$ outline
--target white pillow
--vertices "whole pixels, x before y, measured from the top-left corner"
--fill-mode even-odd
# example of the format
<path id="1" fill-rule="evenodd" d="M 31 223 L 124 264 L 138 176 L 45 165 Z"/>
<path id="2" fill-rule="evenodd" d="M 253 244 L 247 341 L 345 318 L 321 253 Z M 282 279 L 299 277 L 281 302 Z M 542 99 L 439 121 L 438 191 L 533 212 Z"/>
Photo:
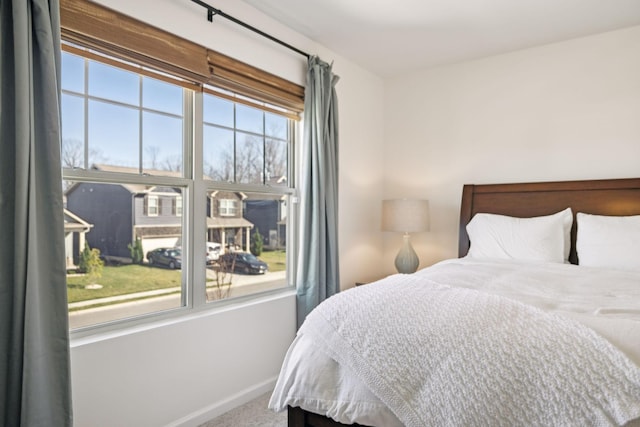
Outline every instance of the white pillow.
<path id="1" fill-rule="evenodd" d="M 617 269 L 640 271 L 640 258 L 637 247 L 640 243 L 640 216 L 606 216 L 577 213 L 577 249 L 579 265 Z"/>
<path id="2" fill-rule="evenodd" d="M 553 215 L 524 218 L 520 218 L 502 215 L 481 213 L 476 214 L 466 227 L 471 243 L 468 256 L 474 258 L 512 259 L 563 263 L 568 261 L 570 246 L 570 232 L 573 220 L 572 209 L 568 208 Z"/>

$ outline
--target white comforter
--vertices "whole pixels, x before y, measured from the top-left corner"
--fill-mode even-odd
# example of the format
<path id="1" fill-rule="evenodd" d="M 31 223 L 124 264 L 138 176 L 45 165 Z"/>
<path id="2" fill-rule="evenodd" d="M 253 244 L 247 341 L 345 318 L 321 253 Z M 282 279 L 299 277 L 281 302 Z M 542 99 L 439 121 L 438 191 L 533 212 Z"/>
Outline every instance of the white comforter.
<path id="1" fill-rule="evenodd" d="M 271 409 L 281 410 L 290 405 L 325 414 L 341 422 L 382 426 L 473 425 L 621 425 L 640 416 L 640 345 L 640 275 L 565 265 L 504 262 L 483 262 L 461 259 L 447 261 L 412 275 L 397 275 L 332 297 L 309 316 L 288 353 L 270 404 Z"/>

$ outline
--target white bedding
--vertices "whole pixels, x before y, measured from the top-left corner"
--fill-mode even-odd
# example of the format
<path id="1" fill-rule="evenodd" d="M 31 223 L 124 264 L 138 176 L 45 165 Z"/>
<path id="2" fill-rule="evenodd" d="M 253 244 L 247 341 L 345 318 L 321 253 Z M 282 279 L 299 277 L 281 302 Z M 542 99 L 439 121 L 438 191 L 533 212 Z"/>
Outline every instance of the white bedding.
<path id="1" fill-rule="evenodd" d="M 442 330 L 450 327 L 457 336 L 465 334 L 454 323 L 456 316 L 424 338 L 414 326 L 407 338 L 392 344 L 408 348 L 383 349 L 386 338 L 376 336 L 369 330 L 356 334 L 359 310 L 364 312 L 361 298 L 375 297 L 380 302 L 389 295 L 401 305 L 382 307 L 377 320 L 411 322 L 416 316 L 389 316 L 388 312 L 405 313 L 415 297 L 410 293 L 430 287 L 446 296 L 433 311 L 439 307 L 446 308 L 445 316 L 456 310 L 460 303 L 449 299 L 449 295 L 459 294 L 464 299 L 485 299 L 496 307 L 504 306 L 513 313 L 505 324 L 528 331 L 513 337 L 496 336 L 491 346 L 501 349 L 497 357 L 503 357 L 511 347 L 499 348 L 502 342 L 527 346 L 529 331 L 520 318 L 530 316 L 535 324 L 548 322 L 549 315 L 538 318 L 539 311 L 528 307 L 521 312 L 520 304 L 511 305 L 505 297 L 533 306 L 560 318 L 548 328 L 562 327 L 560 335 L 578 336 L 595 342 L 595 348 L 604 348 L 606 369 L 581 360 L 582 355 L 573 355 L 576 342 L 552 341 L 551 347 L 570 345 L 551 357 L 566 359 L 559 369 L 573 371 L 559 387 L 563 390 L 574 388 L 583 373 L 595 369 L 587 375 L 591 378 L 615 365 L 618 371 L 605 374 L 606 379 L 626 372 L 631 380 L 607 386 L 631 394 L 631 402 L 609 410 L 613 415 L 597 411 L 584 415 L 568 413 L 574 422 L 582 416 L 593 424 L 598 416 L 602 425 L 616 425 L 640 416 L 640 393 L 640 357 L 640 275 L 636 273 L 607 271 L 564 264 L 540 264 L 500 261 L 490 262 L 467 259 L 446 261 L 411 275 L 394 275 L 375 283 L 345 292 L 350 294 L 339 299 L 353 300 L 357 308 L 337 313 L 334 317 L 344 317 L 336 328 L 315 322 L 301 329 L 286 358 L 269 406 L 275 410 L 283 410 L 289 405 L 328 415 L 340 422 L 382 426 L 424 425 L 426 420 L 433 425 L 487 423 L 486 404 L 481 402 L 488 397 L 494 403 L 502 399 L 503 407 L 491 424 L 510 424 L 515 420 L 544 423 L 552 419 L 557 425 L 564 415 L 553 413 L 521 412 L 518 406 L 536 407 L 537 402 L 547 402 L 549 391 L 536 385 L 519 384 L 530 380 L 528 372 L 536 372 L 536 360 L 527 361 L 531 369 L 521 369 L 522 363 L 506 376 L 508 382 L 517 377 L 516 384 L 485 388 L 473 383 L 496 367 L 487 361 L 495 356 L 481 356 L 480 364 L 471 364 L 465 369 L 481 369 L 465 379 L 465 392 L 476 392 L 475 396 L 463 397 L 458 403 L 455 391 L 447 398 L 446 384 L 433 385 L 433 372 L 446 372 L 442 369 L 427 372 L 427 381 L 408 387 L 419 375 L 395 374 L 396 364 L 452 363 L 438 354 L 426 353 Z M 360 356 L 376 359 L 387 350 L 393 361 L 377 379 L 371 374 L 367 360 L 361 360 Z M 466 309 L 457 317 L 493 328 L 500 315 L 491 320 L 480 311 L 469 313 Z M 362 346 L 353 350 L 331 342 L 334 338 L 328 331 L 333 328 L 340 335 L 358 335 L 352 346 Z M 419 349 L 423 359 L 397 358 L 397 354 L 406 354 L 410 348 Z M 389 387 L 380 386 L 379 381 L 394 381 L 393 389 L 400 390 L 400 399 L 387 393 Z M 449 405 L 463 407 L 466 419 L 460 418 Z M 482 343 L 467 349 L 473 353 L 482 351 Z M 622 353 L 607 344 L 599 335 L 616 345 Z M 466 337 L 465 341 L 475 342 L 477 334 Z M 512 354 L 499 364 L 511 364 Z M 444 375 L 439 381 L 456 382 Z M 410 295 L 404 303 L 396 296 Z M 473 288 L 479 292 L 452 288 Z M 411 366 L 420 372 L 425 367 Z M 600 404 L 591 402 L 586 405 L 593 407 Z M 528 352 L 521 349 L 515 356 Z M 516 395 L 524 390 L 527 396 Z M 575 322 L 593 329 L 597 334 Z M 366 354 L 373 348 L 376 354 Z M 557 406 L 544 404 L 546 408 Z"/>

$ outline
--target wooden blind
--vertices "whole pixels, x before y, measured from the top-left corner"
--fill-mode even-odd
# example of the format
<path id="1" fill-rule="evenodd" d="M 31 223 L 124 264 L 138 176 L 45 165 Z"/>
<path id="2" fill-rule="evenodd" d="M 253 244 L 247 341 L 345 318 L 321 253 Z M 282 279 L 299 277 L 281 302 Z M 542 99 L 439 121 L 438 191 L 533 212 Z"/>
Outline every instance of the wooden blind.
<path id="1" fill-rule="evenodd" d="M 211 75 L 209 82 L 212 84 L 252 98 L 257 98 L 265 102 L 296 112 L 302 112 L 304 105 L 304 88 L 298 85 L 217 52 L 208 50 L 208 62 L 210 67 Z"/>
<path id="2" fill-rule="evenodd" d="M 61 32 L 63 39 L 116 57 L 161 70 L 192 81 L 203 83 L 209 79 L 209 69 L 206 60 L 207 49 L 198 45 L 97 4 L 84 0 L 61 0 L 60 5 Z"/>
<path id="3" fill-rule="evenodd" d="M 165 72 L 198 84 L 208 83 L 236 93 L 298 113 L 302 111 L 304 104 L 304 87 L 224 55 L 95 3 L 85 0 L 60 0 L 61 33 L 64 40 L 125 60 Z"/>

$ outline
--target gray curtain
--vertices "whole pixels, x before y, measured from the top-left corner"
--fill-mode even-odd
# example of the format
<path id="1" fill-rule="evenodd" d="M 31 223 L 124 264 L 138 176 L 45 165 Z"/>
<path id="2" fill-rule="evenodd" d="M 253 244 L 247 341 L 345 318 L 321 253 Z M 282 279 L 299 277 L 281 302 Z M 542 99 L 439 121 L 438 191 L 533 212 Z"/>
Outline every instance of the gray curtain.
<path id="1" fill-rule="evenodd" d="M 302 153 L 300 192 L 300 229 L 299 254 L 297 268 L 297 321 L 299 327 L 309 312 L 321 302 L 339 291 L 338 238 L 338 107 L 335 86 L 339 78 L 332 71 L 332 66 L 314 56 L 309 59 L 305 93 L 304 126 Z"/>
<path id="2" fill-rule="evenodd" d="M 67 306 L 60 152 L 60 120 L 59 105 L 60 49 L 59 0 L 0 0 L 0 274 L 0 426 L 72 426 Z"/>

